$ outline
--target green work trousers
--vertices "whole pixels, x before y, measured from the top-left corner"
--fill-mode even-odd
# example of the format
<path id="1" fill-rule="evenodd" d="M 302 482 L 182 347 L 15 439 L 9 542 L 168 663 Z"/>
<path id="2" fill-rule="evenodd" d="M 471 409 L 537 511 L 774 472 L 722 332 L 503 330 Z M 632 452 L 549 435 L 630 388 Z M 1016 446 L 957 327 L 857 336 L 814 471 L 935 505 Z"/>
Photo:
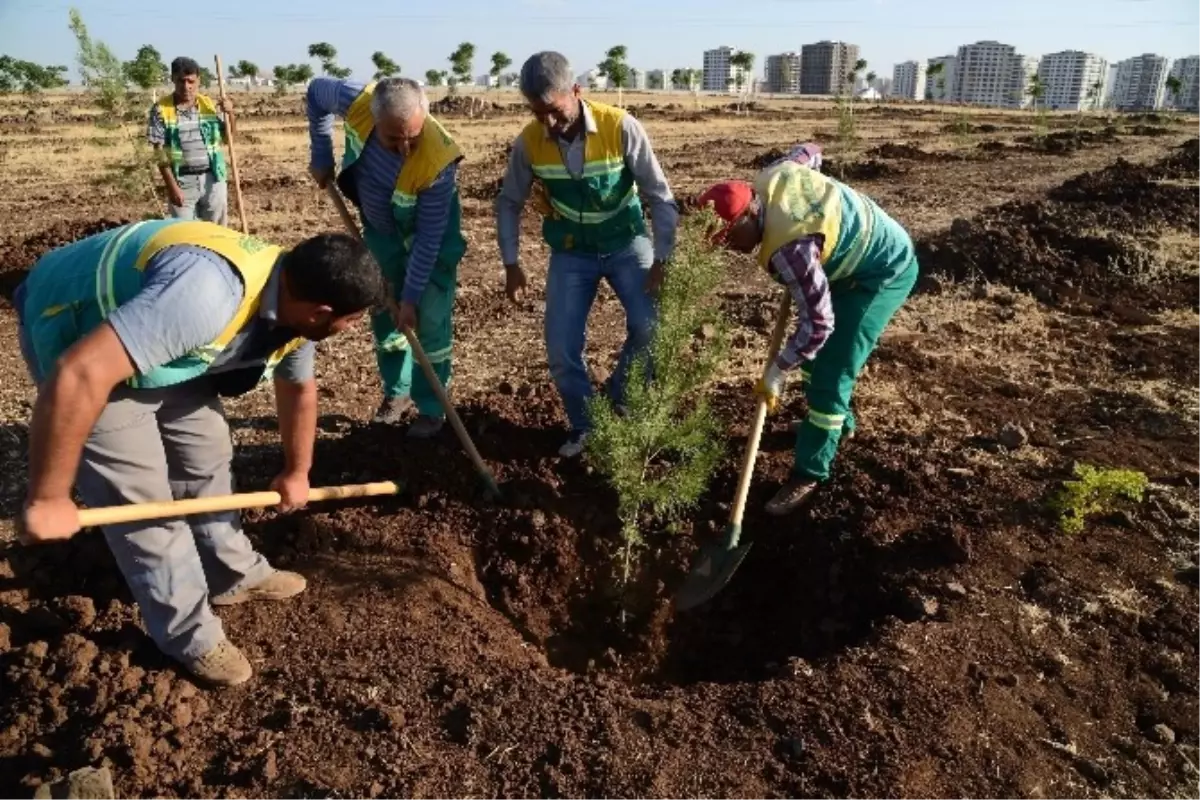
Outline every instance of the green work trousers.
<path id="1" fill-rule="evenodd" d="M 408 340 L 395 326 L 390 313 L 383 309 L 373 314 L 371 320 L 377 360 L 384 394 L 388 398 L 410 396 L 421 414 L 441 418 L 445 412 L 419 365 L 414 369 L 414 359 Z M 415 333 L 441 384 L 448 388 L 452 373 L 452 352 L 453 336 L 452 315 L 456 290 L 457 264 L 447 265 L 438 260 L 417 306 L 417 325 Z M 395 301 L 400 301 L 406 275 L 408 250 L 397 236 L 381 234 L 368 227 L 364 232 L 364 239 L 392 288 Z"/>
<path id="2" fill-rule="evenodd" d="M 849 404 L 858 376 L 888 323 L 910 294 L 919 272 L 915 258 L 910 258 L 909 265 L 883 284 L 857 283 L 853 278 L 831 285 L 834 330 L 814 360 L 800 368 L 806 387 L 808 414 L 797 432 L 793 473 L 795 477 L 821 481 L 828 479 L 843 431 L 854 431 L 855 421 Z"/>

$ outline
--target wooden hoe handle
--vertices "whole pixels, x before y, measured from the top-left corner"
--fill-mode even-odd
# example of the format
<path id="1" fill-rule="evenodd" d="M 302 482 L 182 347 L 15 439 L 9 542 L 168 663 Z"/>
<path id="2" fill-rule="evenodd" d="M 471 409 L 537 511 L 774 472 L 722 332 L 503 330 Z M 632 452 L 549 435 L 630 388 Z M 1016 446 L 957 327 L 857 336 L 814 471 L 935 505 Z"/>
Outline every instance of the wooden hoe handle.
<path id="1" fill-rule="evenodd" d="M 150 502 L 80 510 L 79 517 L 81 527 L 137 522 L 189 515 L 268 507 L 280 504 L 283 499 L 277 491 L 258 492 L 171 501 Z M 396 482 L 387 481 L 373 483 L 317 488 L 309 489 L 308 501 L 313 502 L 352 498 L 391 495 L 397 494 L 400 489 Z"/>
<path id="2" fill-rule="evenodd" d="M 406 327 L 402 332 L 405 336 L 428 382 L 444 410 L 451 425 L 475 468 L 492 492 L 498 494 L 499 490 L 495 478 L 484 462 L 450 400 L 443 386 L 416 335 L 411 329 Z M 326 190 L 338 211 L 348 232 L 361 241 L 362 235 L 339 190 L 332 180 L 327 184 Z"/>
<path id="3" fill-rule="evenodd" d="M 740 476 L 731 510 L 731 525 L 740 527 L 748 495 L 768 408 L 766 399 L 760 398 L 756 406 Z M 768 356 L 763 373 L 764 377 L 780 350 L 788 325 L 791 296 L 786 291 L 779 307 L 768 350 Z"/>
<path id="4" fill-rule="evenodd" d="M 242 197 L 238 167 L 234 145 L 233 126 L 233 114 L 228 114 L 229 119 L 226 128 L 227 143 L 229 149 L 230 171 L 233 179 L 234 197 L 241 226 L 242 233 L 248 236 L 248 224 Z M 219 55 L 215 55 L 214 59 L 220 98 L 223 102 L 226 98 L 222 62 Z"/>

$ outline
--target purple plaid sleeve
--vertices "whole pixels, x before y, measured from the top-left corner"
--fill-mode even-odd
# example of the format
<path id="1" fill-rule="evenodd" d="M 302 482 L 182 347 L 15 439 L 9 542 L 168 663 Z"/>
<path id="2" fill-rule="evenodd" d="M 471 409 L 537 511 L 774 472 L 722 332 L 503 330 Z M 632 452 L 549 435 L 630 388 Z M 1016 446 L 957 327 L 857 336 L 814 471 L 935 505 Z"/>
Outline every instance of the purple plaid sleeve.
<path id="1" fill-rule="evenodd" d="M 806 166 L 813 170 L 820 171 L 822 160 L 822 149 L 817 143 L 804 143 L 794 146 L 785 156 L 774 163 L 779 163 L 783 161 L 792 161 L 801 165 Z"/>
<path id="2" fill-rule="evenodd" d="M 800 363 L 812 360 L 827 340 L 834 329 L 834 319 L 829 284 L 820 260 L 820 243 L 818 237 L 803 237 L 782 246 L 771 257 L 770 266 L 789 289 L 797 314 L 797 326 L 777 357 L 776 364 L 781 371 L 791 370 Z"/>

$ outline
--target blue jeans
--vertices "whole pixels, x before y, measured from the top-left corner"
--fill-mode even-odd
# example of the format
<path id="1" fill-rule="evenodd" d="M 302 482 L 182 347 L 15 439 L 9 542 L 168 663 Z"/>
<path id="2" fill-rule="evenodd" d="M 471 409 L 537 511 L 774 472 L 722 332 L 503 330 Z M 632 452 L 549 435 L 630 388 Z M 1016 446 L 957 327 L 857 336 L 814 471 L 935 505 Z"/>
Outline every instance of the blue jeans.
<path id="1" fill-rule="evenodd" d="M 651 342 L 657 312 L 653 300 L 644 287 L 653 259 L 652 245 L 646 236 L 637 236 L 626 248 L 607 254 L 590 254 L 555 250 L 551 255 L 546 290 L 545 336 L 549 366 L 573 432 L 583 432 L 590 428 L 586 405 L 593 392 L 584 360 L 587 320 L 601 280 L 606 279 L 626 312 L 627 336 L 609 386 L 609 395 L 616 403 L 622 399 L 628 370 L 634 356 Z"/>

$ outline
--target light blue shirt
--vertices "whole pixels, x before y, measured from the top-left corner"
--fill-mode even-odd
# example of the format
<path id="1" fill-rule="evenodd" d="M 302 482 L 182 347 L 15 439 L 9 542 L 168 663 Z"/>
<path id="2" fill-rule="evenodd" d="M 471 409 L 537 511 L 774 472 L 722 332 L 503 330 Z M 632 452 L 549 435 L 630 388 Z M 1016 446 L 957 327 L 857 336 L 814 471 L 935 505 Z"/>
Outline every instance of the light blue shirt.
<path id="1" fill-rule="evenodd" d="M 139 374 L 146 374 L 212 342 L 230 324 L 242 302 L 245 290 L 239 274 L 223 257 L 210 250 L 190 245 L 173 245 L 155 254 L 146 264 L 144 285 L 140 292 L 114 310 L 108 319 Z M 209 369 L 209 375 L 265 364 L 269 355 L 297 334 L 276 326 L 280 268 L 278 264 L 263 292 L 258 315 L 235 336 Z M 308 342 L 287 355 L 276 368 L 275 377 L 300 384 L 314 378 L 314 343 Z"/>

